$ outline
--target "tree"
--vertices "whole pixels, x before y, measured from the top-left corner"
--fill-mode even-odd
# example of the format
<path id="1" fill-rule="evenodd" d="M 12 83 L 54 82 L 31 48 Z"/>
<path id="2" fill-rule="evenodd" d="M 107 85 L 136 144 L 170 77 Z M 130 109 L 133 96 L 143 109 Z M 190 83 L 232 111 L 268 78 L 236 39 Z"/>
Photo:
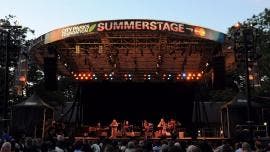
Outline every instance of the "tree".
<path id="1" fill-rule="evenodd" d="M 0 34 L 1 38 L 0 45 L 0 83 L 1 81 L 0 90 L 0 106 L 4 109 L 2 109 L 4 116 L 7 115 L 6 108 L 7 110 L 7 104 L 11 103 L 16 100 L 16 94 L 13 88 L 14 88 L 15 84 L 16 72 L 18 60 L 22 50 L 27 47 L 28 47 L 30 43 L 26 39 L 26 35 L 29 33 L 34 33 L 34 31 L 27 27 L 18 26 L 18 21 L 17 21 L 15 16 L 11 15 L 7 15 L 4 19 L 0 19 Z"/>

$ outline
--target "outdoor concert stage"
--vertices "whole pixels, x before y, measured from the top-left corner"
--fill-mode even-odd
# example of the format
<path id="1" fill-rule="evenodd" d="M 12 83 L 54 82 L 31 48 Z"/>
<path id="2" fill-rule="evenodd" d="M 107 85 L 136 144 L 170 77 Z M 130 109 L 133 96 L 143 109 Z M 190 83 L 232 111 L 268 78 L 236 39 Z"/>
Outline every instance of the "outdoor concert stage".
<path id="1" fill-rule="evenodd" d="M 107 125 L 114 117 L 120 121 L 125 120 L 140 124 L 143 119 L 151 120 L 155 125 L 162 116 L 166 119 L 175 118 L 184 124 L 191 124 L 192 118 L 193 102 L 199 87 L 206 82 L 213 82 L 213 86 L 220 87 L 225 83 L 223 79 L 224 73 L 224 56 L 222 49 L 225 38 L 224 34 L 210 29 L 194 25 L 168 21 L 136 19 L 128 19 L 126 20 L 108 20 L 86 23 L 64 27 L 54 30 L 43 35 L 36 39 L 30 50 L 37 64 L 44 68 L 46 82 L 49 88 L 55 88 L 56 80 L 55 73 L 65 76 L 71 77 L 78 82 L 80 89 L 78 99 L 81 106 L 80 113 L 80 118 L 84 124 L 100 121 Z"/>

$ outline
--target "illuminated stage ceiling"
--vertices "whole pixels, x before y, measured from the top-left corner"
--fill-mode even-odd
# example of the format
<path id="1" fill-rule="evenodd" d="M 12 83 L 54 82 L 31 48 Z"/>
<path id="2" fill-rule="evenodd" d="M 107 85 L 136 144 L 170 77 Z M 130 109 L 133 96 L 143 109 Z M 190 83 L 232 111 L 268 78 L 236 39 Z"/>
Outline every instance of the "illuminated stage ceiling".
<path id="1" fill-rule="evenodd" d="M 63 75 L 70 76 L 80 72 L 90 72 L 98 75 L 111 74 L 120 77 L 126 74 L 131 74 L 139 80 L 146 74 L 150 74 L 158 77 L 159 75 L 170 74 L 174 75 L 191 72 L 197 73 L 205 70 L 206 63 L 211 62 L 214 56 L 220 56 L 222 53 L 222 47 L 225 38 L 224 34 L 210 29 L 198 26 L 166 21 L 152 20 L 129 19 L 127 20 L 110 20 L 93 22 L 69 26 L 54 30 L 43 35 L 36 39 L 31 49 L 31 52 L 36 62 L 42 66 L 44 57 L 52 57 L 54 56 L 58 58 L 58 73 Z"/>

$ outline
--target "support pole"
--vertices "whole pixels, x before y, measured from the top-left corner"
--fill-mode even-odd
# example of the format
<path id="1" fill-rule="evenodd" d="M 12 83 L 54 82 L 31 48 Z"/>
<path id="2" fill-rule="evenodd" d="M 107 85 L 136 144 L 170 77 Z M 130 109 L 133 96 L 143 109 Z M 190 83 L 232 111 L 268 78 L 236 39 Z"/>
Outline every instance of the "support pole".
<path id="1" fill-rule="evenodd" d="M 43 120 L 42 133 L 42 140 L 44 140 L 45 132 L 46 116 L 46 110 L 44 107 L 43 114 Z"/>

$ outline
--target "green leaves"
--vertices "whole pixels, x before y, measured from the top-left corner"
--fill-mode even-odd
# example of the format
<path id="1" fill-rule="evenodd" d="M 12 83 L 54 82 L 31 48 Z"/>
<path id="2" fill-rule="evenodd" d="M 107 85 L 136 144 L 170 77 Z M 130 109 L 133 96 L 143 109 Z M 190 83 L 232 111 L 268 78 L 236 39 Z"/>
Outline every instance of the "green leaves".
<path id="1" fill-rule="evenodd" d="M 95 30 L 96 24 L 92 24 L 94 25 L 88 25 L 90 26 L 88 31 L 89 33 L 93 32 L 94 28 Z"/>

